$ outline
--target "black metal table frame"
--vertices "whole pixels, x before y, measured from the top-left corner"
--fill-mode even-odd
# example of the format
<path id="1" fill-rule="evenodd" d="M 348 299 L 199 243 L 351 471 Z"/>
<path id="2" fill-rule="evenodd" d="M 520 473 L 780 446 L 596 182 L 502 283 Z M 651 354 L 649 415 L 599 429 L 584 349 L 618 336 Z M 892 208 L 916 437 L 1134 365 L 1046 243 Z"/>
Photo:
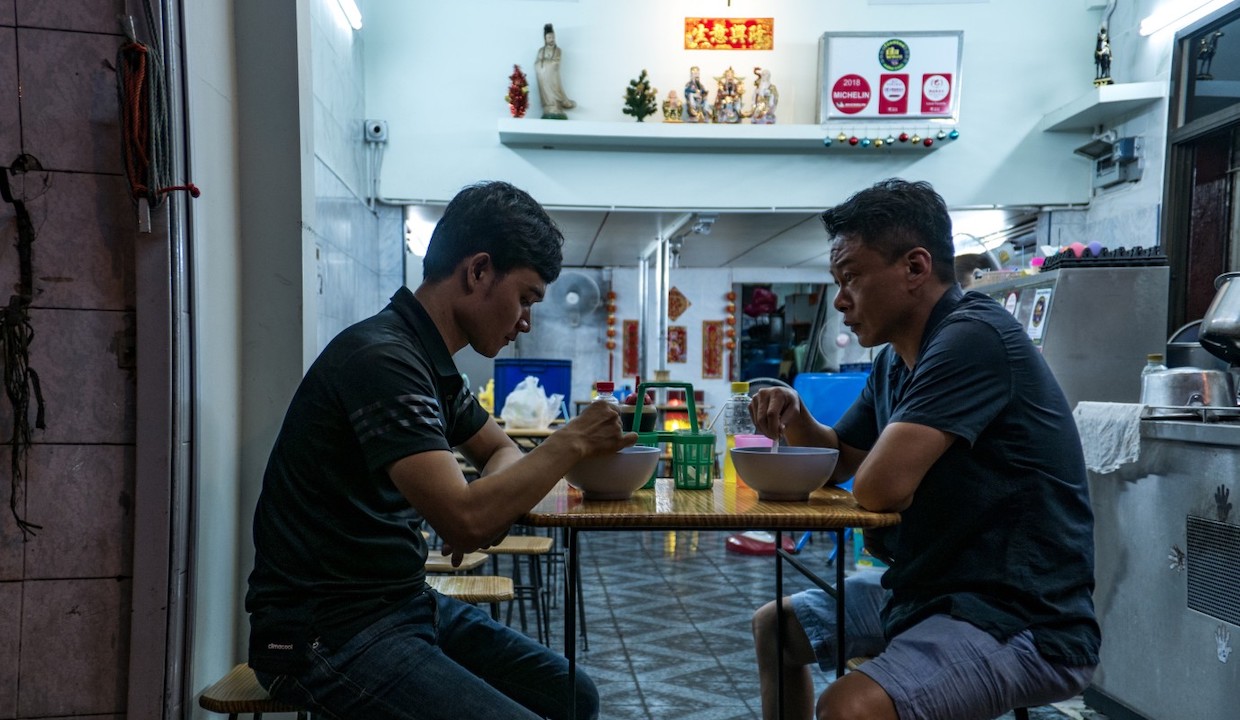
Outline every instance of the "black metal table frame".
<path id="1" fill-rule="evenodd" d="M 773 530 L 775 543 L 775 588 L 777 627 L 776 650 L 777 658 L 777 717 L 784 718 L 783 660 L 783 636 L 787 625 L 783 606 L 783 562 L 787 562 L 816 586 L 835 599 L 836 613 L 836 677 L 842 677 L 845 671 L 846 658 L 845 645 L 845 573 L 843 555 L 846 527 L 826 531 L 836 533 L 836 544 L 840 549 L 835 562 L 836 583 L 833 587 L 782 547 L 782 530 Z M 579 549 L 578 534 L 583 529 L 575 527 L 567 527 L 566 543 L 567 561 L 565 572 L 564 599 L 565 630 L 564 635 L 564 653 L 569 665 L 569 718 L 573 717 L 576 706 L 576 609 L 577 593 L 573 591 L 579 586 Z M 639 527 L 590 528 L 591 531 L 630 531 L 647 529 Z M 664 526 L 652 530 L 675 531 Z M 699 530 L 704 528 L 685 528 L 689 530 Z"/>

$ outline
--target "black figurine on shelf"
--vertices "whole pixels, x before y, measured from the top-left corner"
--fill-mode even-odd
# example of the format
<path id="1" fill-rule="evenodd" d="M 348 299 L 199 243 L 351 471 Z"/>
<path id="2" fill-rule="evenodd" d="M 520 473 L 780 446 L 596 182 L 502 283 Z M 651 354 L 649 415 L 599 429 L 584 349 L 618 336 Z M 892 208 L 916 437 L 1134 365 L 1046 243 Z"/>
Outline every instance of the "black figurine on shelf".
<path id="1" fill-rule="evenodd" d="M 1094 55 L 1096 74 L 1093 84 L 1097 87 L 1113 84 L 1113 80 L 1110 76 L 1112 52 L 1106 25 L 1104 23 L 1098 30 Z"/>
<path id="2" fill-rule="evenodd" d="M 1210 72 L 1212 61 L 1215 55 L 1219 38 L 1225 34 L 1220 31 L 1216 31 L 1200 38 L 1198 46 L 1197 55 L 1198 70 L 1196 80 L 1212 80 L 1214 79 Z"/>

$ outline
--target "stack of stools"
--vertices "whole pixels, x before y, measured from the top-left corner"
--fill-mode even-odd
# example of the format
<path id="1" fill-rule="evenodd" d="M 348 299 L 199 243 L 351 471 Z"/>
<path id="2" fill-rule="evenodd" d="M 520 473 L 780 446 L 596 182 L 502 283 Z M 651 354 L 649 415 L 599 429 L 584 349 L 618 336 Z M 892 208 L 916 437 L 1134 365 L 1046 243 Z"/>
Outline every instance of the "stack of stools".
<path id="1" fill-rule="evenodd" d="M 475 605 L 486 604 L 490 606 L 492 618 L 499 621 L 499 603 L 512 601 L 516 597 L 512 578 L 476 574 L 477 570 L 485 563 L 489 555 L 483 552 L 465 553 L 459 566 L 452 566 L 450 556 L 444 556 L 432 547 L 425 563 L 427 585 L 441 594 Z"/>
<path id="2" fill-rule="evenodd" d="M 543 597 L 544 592 L 541 559 L 551 552 L 554 540 L 550 537 L 535 535 L 509 535 L 499 543 L 488 548 L 486 552 L 492 559 L 492 573 L 499 575 L 499 555 L 509 555 L 512 559 L 512 577 L 515 600 L 518 607 L 522 632 L 527 631 L 527 619 L 524 601 L 529 600 L 535 617 L 536 635 L 539 642 L 547 645 L 550 641 L 550 625 L 549 612 Z M 521 557 L 525 557 L 528 580 L 522 578 Z M 511 625 L 513 608 L 510 604 L 505 622 Z"/>

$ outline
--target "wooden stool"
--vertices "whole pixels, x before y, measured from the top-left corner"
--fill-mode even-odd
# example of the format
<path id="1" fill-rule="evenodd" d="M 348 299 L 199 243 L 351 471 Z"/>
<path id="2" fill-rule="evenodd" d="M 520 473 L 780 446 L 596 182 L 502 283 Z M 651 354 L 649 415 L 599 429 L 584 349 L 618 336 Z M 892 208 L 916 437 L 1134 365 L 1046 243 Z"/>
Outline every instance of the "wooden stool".
<path id="1" fill-rule="evenodd" d="M 231 720 L 235 720 L 240 713 L 251 713 L 256 720 L 261 719 L 263 712 L 296 712 L 298 720 L 307 720 L 311 716 L 307 710 L 275 701 L 268 694 L 258 682 L 253 671 L 248 665 L 243 663 L 235 666 L 228 674 L 202 692 L 198 702 L 202 708 L 211 712 L 228 715 Z"/>
<path id="2" fill-rule="evenodd" d="M 487 553 L 479 552 L 468 553 L 464 556 L 460 565 L 455 567 L 451 565 L 451 556 L 445 556 L 433 551 L 428 555 L 425 566 L 426 573 L 449 574 L 467 573 L 475 570 L 484 564 L 489 556 Z"/>
<path id="3" fill-rule="evenodd" d="M 863 656 L 851 658 L 846 662 L 846 670 L 850 672 L 856 670 L 862 665 L 872 659 L 871 657 Z M 1016 720 L 1029 720 L 1029 709 L 1023 708 L 1014 708 L 1012 711 Z"/>
<path id="4" fill-rule="evenodd" d="M 498 574 L 498 555 L 510 555 L 512 560 L 515 600 L 518 605 L 522 632 L 527 630 L 527 622 L 523 600 L 530 599 L 535 616 L 537 640 L 545 645 L 550 643 L 550 623 L 549 612 L 542 597 L 544 590 L 540 557 L 549 554 L 555 541 L 550 537 L 531 535 L 509 535 L 499 543 L 486 549 L 492 559 L 492 572 Z M 523 582 L 519 559 L 519 555 L 526 557 L 529 576 L 529 582 Z M 510 604 L 505 622 L 511 624 L 513 607 Z"/>
<path id="5" fill-rule="evenodd" d="M 499 603 L 514 600 L 514 591 L 512 579 L 505 577 L 474 575 L 461 575 L 428 575 L 426 579 L 427 584 L 438 593 L 474 605 L 485 603 L 490 605 L 492 618 L 499 621 Z"/>

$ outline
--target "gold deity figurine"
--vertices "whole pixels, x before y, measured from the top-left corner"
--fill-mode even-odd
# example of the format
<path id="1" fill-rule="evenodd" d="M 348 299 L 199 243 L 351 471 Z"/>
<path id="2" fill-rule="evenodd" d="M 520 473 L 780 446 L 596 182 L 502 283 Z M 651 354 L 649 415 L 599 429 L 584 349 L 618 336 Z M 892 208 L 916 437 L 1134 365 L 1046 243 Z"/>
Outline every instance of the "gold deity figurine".
<path id="1" fill-rule="evenodd" d="M 742 118 L 742 98 L 744 91 L 744 78 L 736 78 L 734 68 L 730 67 L 725 70 L 723 75 L 715 77 L 717 87 L 714 105 L 714 117 L 716 123 L 739 123 Z"/>
<path id="2" fill-rule="evenodd" d="M 670 90 L 666 98 L 662 103 L 662 110 L 665 123 L 682 123 L 684 104 L 677 94 L 675 90 Z"/>

